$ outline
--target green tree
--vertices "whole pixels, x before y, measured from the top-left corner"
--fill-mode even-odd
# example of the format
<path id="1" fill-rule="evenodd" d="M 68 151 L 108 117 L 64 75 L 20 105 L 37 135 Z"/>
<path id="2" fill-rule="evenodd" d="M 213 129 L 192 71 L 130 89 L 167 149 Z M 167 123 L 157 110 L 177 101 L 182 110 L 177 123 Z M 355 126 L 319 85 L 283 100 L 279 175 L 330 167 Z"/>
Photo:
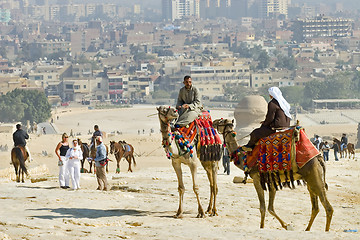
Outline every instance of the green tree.
<path id="1" fill-rule="evenodd" d="M 6 95 L 0 96 L 0 110 L 3 114 L 0 115 L 0 121 L 7 122 L 14 122 L 19 121 L 25 124 L 28 120 L 32 123 L 35 122 L 39 123 L 48 120 L 51 116 L 51 107 L 44 93 L 36 90 L 26 90 L 16 89 L 11 92 L 8 92 Z"/>
<path id="2" fill-rule="evenodd" d="M 270 63 L 270 58 L 267 53 L 266 51 L 262 51 L 259 55 L 257 59 L 258 63 L 258 64 L 257 68 L 261 70 L 262 70 L 268 67 Z"/>

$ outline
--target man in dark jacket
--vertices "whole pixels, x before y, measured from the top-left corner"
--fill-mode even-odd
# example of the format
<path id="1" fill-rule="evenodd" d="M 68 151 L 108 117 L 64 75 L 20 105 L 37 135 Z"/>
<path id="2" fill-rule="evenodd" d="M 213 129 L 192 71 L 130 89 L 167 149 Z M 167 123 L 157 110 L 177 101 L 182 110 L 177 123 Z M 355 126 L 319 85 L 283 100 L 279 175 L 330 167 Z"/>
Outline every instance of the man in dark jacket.
<path id="1" fill-rule="evenodd" d="M 268 104 L 268 109 L 265 120 L 261 123 L 261 127 L 253 130 L 250 135 L 250 139 L 248 143 L 241 148 L 245 151 L 252 151 L 257 141 L 264 137 L 268 136 L 276 132 L 276 129 L 282 128 L 286 128 L 290 126 L 290 121 L 291 117 L 290 112 L 290 106 L 288 102 L 284 98 L 278 86 L 269 88 L 269 93 L 271 100 Z"/>
<path id="2" fill-rule="evenodd" d="M 29 161 L 32 161 L 32 158 L 29 150 L 27 146 L 26 145 L 26 139 L 29 139 L 29 135 L 25 131 L 21 129 L 21 124 L 17 124 L 16 127 L 17 130 L 13 133 L 13 137 L 14 145 L 15 147 L 20 146 L 24 147 L 26 150 L 29 156 Z"/>

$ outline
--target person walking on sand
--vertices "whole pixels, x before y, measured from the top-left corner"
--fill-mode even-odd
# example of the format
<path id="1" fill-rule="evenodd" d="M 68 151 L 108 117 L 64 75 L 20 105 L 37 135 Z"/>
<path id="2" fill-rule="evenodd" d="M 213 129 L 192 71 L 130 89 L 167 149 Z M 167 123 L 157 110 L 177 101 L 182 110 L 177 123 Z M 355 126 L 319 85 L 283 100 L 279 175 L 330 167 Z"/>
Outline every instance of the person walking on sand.
<path id="1" fill-rule="evenodd" d="M 101 164 L 105 163 L 106 159 L 107 159 L 106 148 L 104 144 L 103 145 L 103 140 L 101 136 L 97 136 L 96 139 L 96 156 L 94 160 L 95 161 L 96 173 L 97 180 L 98 184 L 98 186 L 97 190 L 100 190 L 107 191 L 108 185 L 105 169 L 105 164 L 103 165 Z"/>
<path id="2" fill-rule="evenodd" d="M 80 160 L 82 157 L 82 151 L 76 139 L 74 139 L 73 142 L 73 147 L 68 149 L 68 150 L 65 157 L 68 159 L 68 170 L 72 181 L 73 189 L 74 190 L 80 189 Z"/>
<path id="3" fill-rule="evenodd" d="M 67 168 L 68 161 L 66 157 L 66 154 L 69 148 L 68 135 L 65 133 L 62 134 L 62 139 L 57 145 L 55 150 L 55 154 L 56 154 L 58 158 L 59 174 L 59 179 L 60 187 L 64 189 L 70 188 L 69 185 L 69 175 L 68 166 Z"/>

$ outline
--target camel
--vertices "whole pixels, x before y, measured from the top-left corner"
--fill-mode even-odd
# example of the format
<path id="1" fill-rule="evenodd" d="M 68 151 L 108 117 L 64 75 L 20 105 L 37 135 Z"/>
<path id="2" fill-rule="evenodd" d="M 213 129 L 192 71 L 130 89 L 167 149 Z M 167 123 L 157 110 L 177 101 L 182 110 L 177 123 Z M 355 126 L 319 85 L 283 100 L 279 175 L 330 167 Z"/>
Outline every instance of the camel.
<path id="1" fill-rule="evenodd" d="M 172 135 L 172 130 L 169 123 L 178 118 L 178 113 L 176 109 L 172 107 L 161 106 L 157 108 L 162 136 L 162 142 L 164 147 L 168 154 L 168 158 L 172 160 L 172 165 L 176 173 L 178 181 L 179 205 L 175 218 L 183 218 L 183 198 L 185 190 L 183 180 L 181 164 L 189 166 L 191 172 L 193 185 L 193 190 L 196 196 L 198 205 L 198 211 L 197 218 L 204 218 L 205 214 L 200 202 L 199 193 L 199 188 L 197 182 L 197 159 L 196 148 L 192 146 L 193 153 L 189 153 L 181 154 Z M 207 173 L 208 179 L 210 183 L 210 198 L 209 205 L 206 212 L 211 216 L 217 215 L 216 202 L 216 196 L 218 191 L 217 184 L 217 177 L 218 161 L 211 159 L 208 161 L 200 161 Z"/>
<path id="2" fill-rule="evenodd" d="M 120 161 L 123 157 L 127 160 L 129 164 L 128 171 L 133 172 L 131 168 L 131 160 L 133 160 L 134 164 L 134 166 L 136 166 L 136 162 L 134 156 L 134 149 L 132 145 L 127 143 L 124 141 L 114 142 L 116 141 L 110 141 L 110 154 L 114 154 L 117 161 L 117 166 L 116 173 L 120 173 Z"/>
<path id="3" fill-rule="evenodd" d="M 325 163 L 321 155 L 317 155 L 305 164 L 302 168 L 298 170 L 298 174 L 296 180 L 300 178 L 306 181 L 308 190 L 310 194 L 312 206 L 312 210 L 311 217 L 305 231 L 309 231 L 313 223 L 313 222 L 319 211 L 318 200 L 319 198 L 326 211 L 326 220 L 325 231 L 329 231 L 331 221 L 333 212 L 333 209 L 327 198 L 326 193 L 327 185 L 325 181 Z M 226 119 L 218 119 L 213 122 L 213 127 L 216 128 L 219 133 L 223 135 L 225 143 L 230 153 L 234 153 L 239 147 L 235 137 L 233 121 Z M 260 211 L 261 215 L 260 228 L 264 228 L 265 212 L 266 212 L 264 190 L 261 184 L 260 174 L 257 165 L 249 170 L 249 176 L 253 179 L 253 183 L 257 193 L 260 204 Z M 274 184 L 270 184 L 269 193 L 269 197 L 268 212 L 278 220 L 283 228 L 287 229 L 288 225 L 275 213 L 274 204 L 276 189 L 274 189 Z M 244 170 L 243 152 L 240 151 L 239 162 L 236 166 L 241 169 Z"/>

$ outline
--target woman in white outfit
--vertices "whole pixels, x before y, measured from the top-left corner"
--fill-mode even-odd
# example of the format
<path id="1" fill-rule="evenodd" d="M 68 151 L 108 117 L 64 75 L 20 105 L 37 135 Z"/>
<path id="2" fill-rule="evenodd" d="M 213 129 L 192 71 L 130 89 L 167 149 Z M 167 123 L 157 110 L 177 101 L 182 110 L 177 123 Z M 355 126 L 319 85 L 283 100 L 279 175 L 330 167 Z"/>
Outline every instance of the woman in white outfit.
<path id="1" fill-rule="evenodd" d="M 77 140 L 73 140 L 73 147 L 67 150 L 66 157 L 68 159 L 68 163 L 67 165 L 70 176 L 72 183 L 74 191 L 75 190 L 80 188 L 80 159 L 82 159 L 82 151 L 80 147 L 78 144 Z"/>
<path id="2" fill-rule="evenodd" d="M 60 187 L 64 189 L 70 188 L 69 187 L 69 174 L 67 166 L 68 161 L 66 157 L 65 158 L 68 149 L 69 149 L 68 135 L 65 132 L 62 136 L 62 141 L 59 142 L 56 147 L 55 152 L 58 157 L 59 175 L 59 179 Z"/>

